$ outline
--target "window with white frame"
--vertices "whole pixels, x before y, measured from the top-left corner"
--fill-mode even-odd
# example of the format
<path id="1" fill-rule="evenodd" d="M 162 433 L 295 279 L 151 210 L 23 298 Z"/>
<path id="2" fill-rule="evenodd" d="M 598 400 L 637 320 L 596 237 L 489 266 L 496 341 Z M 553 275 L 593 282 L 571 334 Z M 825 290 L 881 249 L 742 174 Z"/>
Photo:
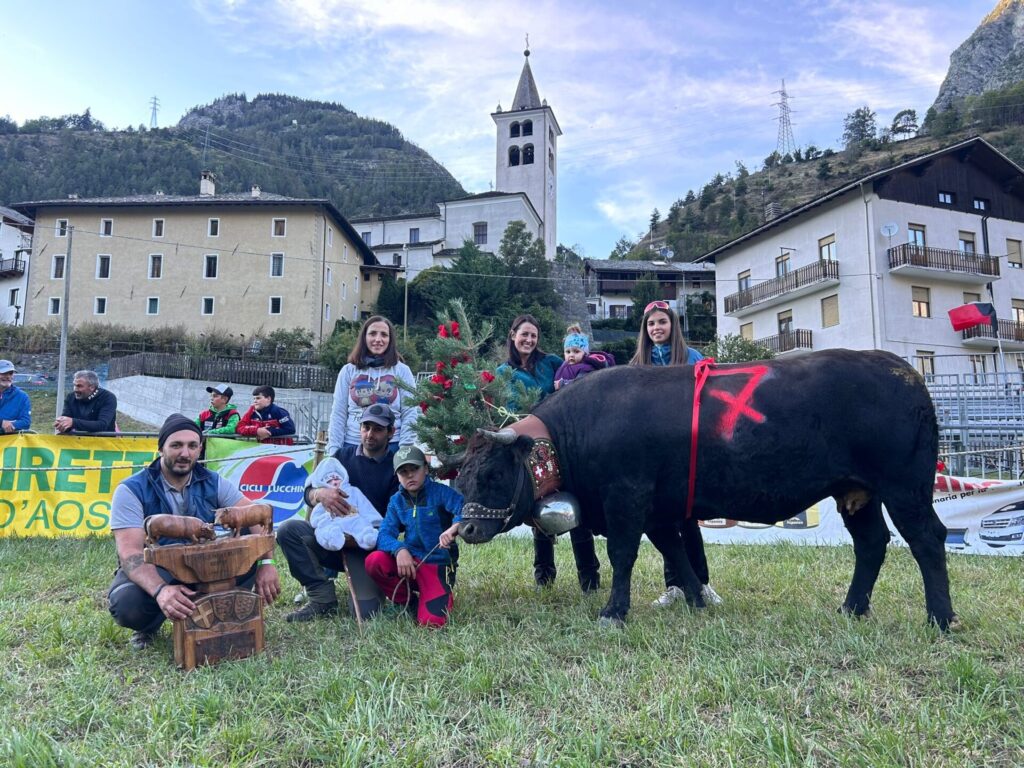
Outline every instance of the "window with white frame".
<path id="1" fill-rule="evenodd" d="M 274 218 L 272 222 L 272 237 L 286 237 L 286 218 Z"/>
<path id="2" fill-rule="evenodd" d="M 162 254 L 149 254 L 149 264 L 148 275 L 149 279 L 162 279 Z"/>
<path id="3" fill-rule="evenodd" d="M 839 324 L 839 300 L 838 293 L 821 299 L 821 318 L 822 328 L 832 327 Z"/>
<path id="4" fill-rule="evenodd" d="M 51 264 L 51 279 L 63 279 L 65 270 L 65 254 L 56 254 L 52 257 Z"/>
<path id="5" fill-rule="evenodd" d="M 148 297 L 146 305 L 146 315 L 159 315 L 159 297 Z"/>
<path id="6" fill-rule="evenodd" d="M 330 322 L 331 318 L 331 307 L 330 303 L 326 303 L 324 312 L 325 320 Z"/>
<path id="7" fill-rule="evenodd" d="M 161 218 L 153 218 L 152 234 L 154 238 L 161 238 L 164 236 L 165 220 Z"/>
<path id="8" fill-rule="evenodd" d="M 477 245 L 486 245 L 488 235 L 487 228 L 488 226 L 486 222 L 478 222 L 473 224 L 474 238 L 474 243 Z"/>
<path id="9" fill-rule="evenodd" d="M 343 259 L 344 263 L 348 263 L 348 245 L 346 242 L 343 246 Z"/>
<path id="10" fill-rule="evenodd" d="M 269 299 L 269 314 L 274 315 L 280 315 L 282 312 L 282 296 L 271 296 Z"/>
<path id="11" fill-rule="evenodd" d="M 326 285 L 330 287 L 333 283 L 333 273 L 331 267 L 327 266 L 326 269 Z"/>
<path id="12" fill-rule="evenodd" d="M 753 332 L 753 322 L 748 322 L 750 323 L 741 324 L 739 329 L 740 331 L 740 337 L 744 339 L 749 341 L 753 341 L 754 337 Z"/>
<path id="13" fill-rule="evenodd" d="M 777 314 L 777 321 L 778 333 L 781 335 L 793 333 L 793 314 L 792 310 L 786 310 Z"/>
<path id="14" fill-rule="evenodd" d="M 420 231 L 418 227 L 416 228 L 409 228 L 409 237 L 408 242 L 411 244 L 418 244 L 420 241 Z"/>
<path id="15" fill-rule="evenodd" d="M 270 257 L 270 277 L 283 277 L 284 267 L 284 253 L 272 253 Z"/>
<path id="16" fill-rule="evenodd" d="M 970 254 L 976 254 L 976 246 L 975 233 L 968 231 L 959 231 L 958 236 L 958 248 L 961 253 Z"/>
<path id="17" fill-rule="evenodd" d="M 1020 299 L 1011 299 L 1011 309 L 1013 322 L 1017 324 L 1024 324 L 1024 300 Z"/>
<path id="18" fill-rule="evenodd" d="M 364 243 L 368 246 L 372 246 L 372 231 L 363 231 L 360 236 Z"/>
<path id="19" fill-rule="evenodd" d="M 347 283 L 343 281 L 341 295 L 342 293 L 342 299 L 346 299 L 347 297 Z"/>
<path id="20" fill-rule="evenodd" d="M 790 269 L 790 256 L 789 252 L 785 252 L 775 258 L 775 269 L 776 277 L 782 277 L 789 273 Z"/>
<path id="21" fill-rule="evenodd" d="M 911 245 L 922 248 L 926 246 L 926 229 L 925 225 L 912 223 L 908 223 L 908 243 Z"/>
<path id="22" fill-rule="evenodd" d="M 912 286 L 912 316 L 920 318 L 927 318 L 931 317 L 930 308 L 930 288 L 926 287 Z"/>
<path id="23" fill-rule="evenodd" d="M 1024 264 L 1022 261 L 1022 241 L 1018 240 L 1006 239 L 1006 245 L 1008 264 L 1011 268 L 1021 269 Z"/>
<path id="24" fill-rule="evenodd" d="M 943 205 L 951 206 L 954 201 L 954 195 L 952 192 L 939 190 L 938 195 L 938 202 Z"/>
<path id="25" fill-rule="evenodd" d="M 935 370 L 935 355 L 934 351 L 922 350 L 916 350 L 914 357 L 915 367 L 921 375 L 928 379 L 934 378 Z"/>
<path id="26" fill-rule="evenodd" d="M 402 266 L 402 258 L 401 254 L 397 253 L 392 253 L 392 266 Z"/>
<path id="27" fill-rule="evenodd" d="M 333 247 L 333 229 L 329 226 L 327 229 L 327 243 L 328 247 Z"/>
<path id="28" fill-rule="evenodd" d="M 737 283 L 738 291 L 742 292 L 750 290 L 751 284 L 751 274 L 750 270 L 746 270 L 737 274 Z"/>
<path id="29" fill-rule="evenodd" d="M 107 254 L 98 254 L 96 264 L 96 279 L 110 279 L 111 263 L 111 255 Z"/>
<path id="30" fill-rule="evenodd" d="M 94 297 L 94 315 L 105 315 L 107 308 L 107 297 Z"/>
<path id="31" fill-rule="evenodd" d="M 973 209 L 980 211 L 985 211 L 989 209 L 989 200 L 982 198 L 973 198 Z"/>
<path id="32" fill-rule="evenodd" d="M 52 316 L 53 315 L 61 315 L 61 299 L 58 297 L 50 297 L 48 305 L 48 314 Z"/>
<path id="33" fill-rule="evenodd" d="M 19 303 L 19 288 L 11 288 L 9 291 L 9 297 L 8 306 L 17 306 Z"/>
<path id="34" fill-rule="evenodd" d="M 202 297 L 201 302 L 201 315 L 214 315 L 215 304 L 214 297 Z"/>
<path id="35" fill-rule="evenodd" d="M 356 276 L 354 280 L 354 291 L 357 295 L 359 292 L 360 280 L 359 276 Z"/>
<path id="36" fill-rule="evenodd" d="M 67 237 L 68 229 L 68 219 L 57 219 L 55 223 L 55 237 L 63 238 Z"/>
<path id="37" fill-rule="evenodd" d="M 218 276 L 218 254 L 206 254 L 204 258 L 204 279 L 216 279 Z"/>
<path id="38" fill-rule="evenodd" d="M 358 306 L 354 304 L 352 306 L 352 315 L 351 319 L 356 322 L 359 318 Z"/>
<path id="39" fill-rule="evenodd" d="M 101 237 L 111 237 L 113 233 L 113 223 L 112 219 L 105 218 L 100 220 L 100 229 L 99 233 Z"/>
<path id="40" fill-rule="evenodd" d="M 208 224 L 207 237 L 219 237 L 220 222 L 219 218 L 209 218 L 208 220 Z"/>
<path id="41" fill-rule="evenodd" d="M 834 261 L 836 258 L 836 239 L 835 234 L 831 234 L 826 237 L 819 239 L 818 244 L 819 259 L 823 261 Z"/>

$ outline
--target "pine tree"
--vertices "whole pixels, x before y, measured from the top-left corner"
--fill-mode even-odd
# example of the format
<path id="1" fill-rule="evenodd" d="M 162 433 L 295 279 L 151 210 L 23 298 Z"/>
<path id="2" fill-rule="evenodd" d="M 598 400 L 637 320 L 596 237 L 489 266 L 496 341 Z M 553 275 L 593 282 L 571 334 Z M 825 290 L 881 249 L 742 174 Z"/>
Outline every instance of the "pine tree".
<path id="1" fill-rule="evenodd" d="M 470 326 L 463 303 L 457 299 L 450 302 L 450 310 L 438 314 L 438 334 L 428 345 L 428 358 L 434 361 L 435 375 L 417 383 L 412 393 L 419 399 L 421 412 L 413 429 L 422 443 L 444 463 L 444 457 L 461 452 L 469 438 L 480 428 L 497 430 L 517 420 L 519 416 L 514 409 L 526 414 L 536 401 L 538 394 L 529 392 L 520 381 L 513 381 L 511 370 L 497 371 L 482 358 L 481 350 L 491 337 L 493 325 L 485 320 L 477 334 Z"/>

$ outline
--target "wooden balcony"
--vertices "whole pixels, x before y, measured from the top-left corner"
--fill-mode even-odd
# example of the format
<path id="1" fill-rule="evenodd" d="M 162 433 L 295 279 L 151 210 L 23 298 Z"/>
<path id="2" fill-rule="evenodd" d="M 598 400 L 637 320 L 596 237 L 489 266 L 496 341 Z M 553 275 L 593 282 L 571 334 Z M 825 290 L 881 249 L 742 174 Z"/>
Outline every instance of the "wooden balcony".
<path id="1" fill-rule="evenodd" d="M 962 341 L 965 346 L 993 350 L 1001 341 L 1003 349 L 1017 351 L 1024 350 L 1024 323 L 1019 323 L 1008 320 L 998 320 L 999 341 L 996 338 L 995 331 L 990 324 L 979 325 L 961 331 Z"/>
<path id="2" fill-rule="evenodd" d="M 1000 267 L 998 258 L 983 253 L 973 253 L 908 244 L 902 244 L 887 250 L 890 273 L 911 277 L 918 277 L 963 283 L 984 284 L 1000 277 Z"/>
<path id="3" fill-rule="evenodd" d="M 27 264 L 26 260 L 17 258 L 5 259 L 0 260 L 0 278 L 20 276 L 24 274 Z"/>
<path id="4" fill-rule="evenodd" d="M 781 355 L 793 352 L 806 352 L 812 350 L 812 329 L 794 329 L 793 330 L 768 337 L 756 340 L 755 343 L 768 349 L 777 355 Z"/>
<path id="5" fill-rule="evenodd" d="M 839 261 L 820 260 L 773 279 L 762 282 L 752 287 L 724 297 L 725 314 L 740 317 L 749 314 L 762 308 L 789 301 L 796 297 L 839 284 Z"/>

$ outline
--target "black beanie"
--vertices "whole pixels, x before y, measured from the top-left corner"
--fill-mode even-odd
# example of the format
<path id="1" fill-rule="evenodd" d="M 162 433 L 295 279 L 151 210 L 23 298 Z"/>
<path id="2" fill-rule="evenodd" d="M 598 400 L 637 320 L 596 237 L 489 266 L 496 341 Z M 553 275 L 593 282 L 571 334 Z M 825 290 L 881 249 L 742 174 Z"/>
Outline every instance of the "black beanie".
<path id="1" fill-rule="evenodd" d="M 180 413 L 176 413 L 169 416 L 165 421 L 158 434 L 158 450 L 162 450 L 164 444 L 169 436 L 177 431 L 188 430 L 194 431 L 202 440 L 202 431 L 198 425 L 192 420 Z"/>

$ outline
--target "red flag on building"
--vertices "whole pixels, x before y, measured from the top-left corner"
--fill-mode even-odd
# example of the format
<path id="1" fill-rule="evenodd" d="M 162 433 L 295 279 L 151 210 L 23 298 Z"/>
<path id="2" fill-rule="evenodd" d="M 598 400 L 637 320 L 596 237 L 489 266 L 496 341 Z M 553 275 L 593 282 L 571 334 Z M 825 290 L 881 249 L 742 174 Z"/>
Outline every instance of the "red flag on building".
<path id="1" fill-rule="evenodd" d="M 995 331 L 997 327 L 997 320 L 994 306 L 990 303 L 983 303 L 973 302 L 949 310 L 948 314 L 954 331 L 960 331 L 980 325 L 990 324 Z"/>

